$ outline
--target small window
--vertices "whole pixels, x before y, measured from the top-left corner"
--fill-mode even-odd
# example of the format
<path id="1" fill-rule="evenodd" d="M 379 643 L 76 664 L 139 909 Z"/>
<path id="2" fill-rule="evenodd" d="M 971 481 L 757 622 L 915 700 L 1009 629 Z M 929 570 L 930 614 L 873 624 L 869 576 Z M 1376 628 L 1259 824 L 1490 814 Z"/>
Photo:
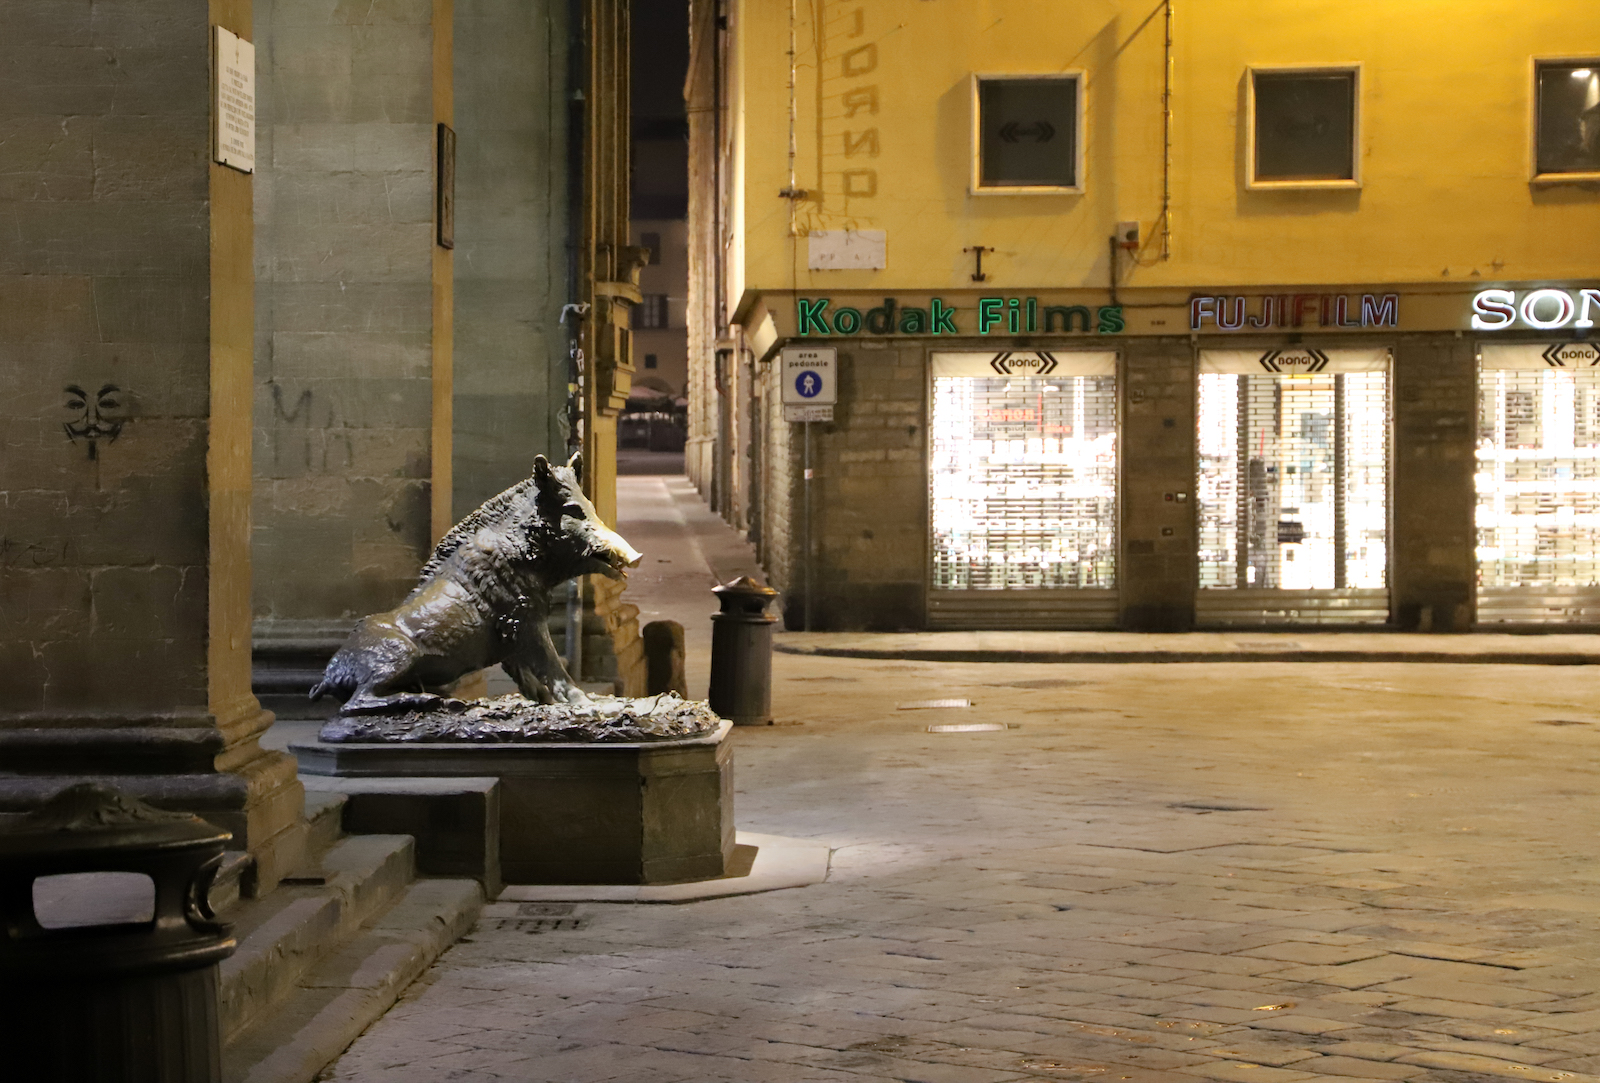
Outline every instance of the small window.
<path id="1" fill-rule="evenodd" d="M 640 240 L 640 246 L 648 250 L 648 264 L 656 265 L 661 263 L 661 236 L 659 232 L 642 232 Z"/>
<path id="2" fill-rule="evenodd" d="M 668 314 L 668 296 L 663 294 L 644 294 L 641 302 L 637 309 L 637 319 L 633 325 L 639 329 L 664 329 L 669 327 Z"/>
<path id="3" fill-rule="evenodd" d="M 651 353 L 647 353 L 644 357 L 644 369 L 654 369 L 658 368 L 658 355 Z"/>
<path id="4" fill-rule="evenodd" d="M 1249 182 L 1250 187 L 1356 187 L 1359 183 L 1357 167 L 1359 82 L 1356 67 L 1282 70 L 1253 69 L 1250 73 Z"/>
<path id="5" fill-rule="evenodd" d="M 1066 193 L 1082 191 L 1081 123 L 1083 98 L 1079 74 L 1047 76 L 980 76 L 974 78 L 974 191 L 990 193 Z"/>
<path id="6" fill-rule="evenodd" d="M 1600 178 L 1600 57 L 1592 60 L 1540 62 L 1536 64 L 1536 125 L 1535 176 L 1541 179 Z"/>

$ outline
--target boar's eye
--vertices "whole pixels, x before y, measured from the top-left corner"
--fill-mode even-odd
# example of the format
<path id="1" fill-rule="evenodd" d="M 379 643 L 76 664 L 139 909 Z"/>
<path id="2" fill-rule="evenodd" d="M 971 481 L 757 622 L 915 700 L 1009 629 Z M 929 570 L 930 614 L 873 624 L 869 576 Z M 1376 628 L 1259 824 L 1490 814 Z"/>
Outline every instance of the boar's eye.
<path id="1" fill-rule="evenodd" d="M 584 518 L 584 512 L 581 506 L 574 503 L 568 503 L 562 509 L 562 515 L 580 519 Z"/>

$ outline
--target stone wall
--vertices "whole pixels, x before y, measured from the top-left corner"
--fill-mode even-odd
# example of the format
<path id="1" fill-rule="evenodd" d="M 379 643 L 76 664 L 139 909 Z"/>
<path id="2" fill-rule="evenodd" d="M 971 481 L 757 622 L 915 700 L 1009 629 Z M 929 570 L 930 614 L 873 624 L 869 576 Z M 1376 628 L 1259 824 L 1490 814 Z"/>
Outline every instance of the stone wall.
<path id="1" fill-rule="evenodd" d="M 1142 339 L 1122 342 L 1120 465 L 1120 519 L 1117 579 L 1119 586 L 1119 626 L 1130 631 L 1186 631 L 1193 625 L 1197 568 L 1195 490 L 1196 404 L 1194 352 L 1185 341 Z"/>
<path id="2" fill-rule="evenodd" d="M 1467 632 L 1474 618 L 1477 573 L 1475 528 L 1476 362 L 1474 342 L 1447 336 L 1402 337 L 1395 345 L 1393 403 L 1395 448 L 1391 451 L 1392 609 L 1396 626 L 1407 631 Z"/>
<path id="3" fill-rule="evenodd" d="M 455 18 L 455 124 L 457 135 L 454 370 L 454 518 L 459 519 L 487 498 L 529 475 L 535 454 L 566 459 L 567 331 L 558 320 L 568 298 L 567 85 L 567 9 L 565 3 L 522 0 L 457 0 Z"/>
<path id="4" fill-rule="evenodd" d="M 434 207 L 433 0 L 397 0 L 379 5 L 332 5 L 314 0 L 257 0 L 259 171 L 256 196 L 255 611 L 259 627 L 337 626 L 394 604 L 410 589 L 430 544 Z"/>
<path id="5" fill-rule="evenodd" d="M 812 626 L 816 629 L 895 630 L 922 626 L 927 553 L 926 380 L 923 350 L 917 347 L 874 349 L 853 345 L 839 348 L 839 399 L 834 422 L 812 424 Z M 785 627 L 802 627 L 804 600 L 804 564 L 789 571 L 783 602 Z M 795 454 L 790 476 L 794 487 L 790 527 L 798 537 L 803 529 L 803 476 L 797 473 L 802 454 Z M 803 435 L 796 425 L 791 437 L 798 443 Z"/>

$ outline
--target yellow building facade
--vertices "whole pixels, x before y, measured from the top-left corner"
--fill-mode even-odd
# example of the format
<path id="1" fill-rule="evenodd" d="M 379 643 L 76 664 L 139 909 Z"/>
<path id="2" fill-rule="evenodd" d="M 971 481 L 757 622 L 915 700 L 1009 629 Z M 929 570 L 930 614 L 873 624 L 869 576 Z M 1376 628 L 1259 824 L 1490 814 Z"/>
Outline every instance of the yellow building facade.
<path id="1" fill-rule="evenodd" d="M 699 129 L 691 233 L 700 238 L 700 272 L 691 293 L 691 384 L 698 401 L 690 471 L 758 542 L 793 623 L 827 627 L 1187 627 L 1340 622 L 1451 630 L 1494 624 L 1584 624 L 1600 613 L 1600 507 L 1590 489 L 1600 442 L 1600 394 L 1587 337 L 1600 313 L 1600 25 L 1576 3 L 1294 3 L 819 2 L 726 4 L 723 24 L 699 11 L 690 116 Z M 798 349 L 824 350 L 838 397 L 828 421 L 784 421 Z"/>

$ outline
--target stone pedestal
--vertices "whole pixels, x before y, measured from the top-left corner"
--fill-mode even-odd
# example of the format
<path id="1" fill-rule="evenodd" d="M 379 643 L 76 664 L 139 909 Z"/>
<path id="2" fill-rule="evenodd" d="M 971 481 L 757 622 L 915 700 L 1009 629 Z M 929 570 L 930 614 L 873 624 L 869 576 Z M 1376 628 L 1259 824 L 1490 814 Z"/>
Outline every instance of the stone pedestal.
<path id="1" fill-rule="evenodd" d="M 252 324 L 252 175 L 211 162 L 211 45 L 214 25 L 251 39 L 250 0 L 150 0 L 133 6 L 4 5 L 0 30 L 20 90 L 0 96 L 9 165 L 0 192 L 0 217 L 12 225 L 0 274 L 0 429 L 6 436 L 0 471 L 0 810 L 24 809 L 83 778 L 102 778 L 124 792 L 162 807 L 195 811 L 227 830 L 255 856 L 257 885 L 269 886 L 301 859 L 303 797 L 292 758 L 260 748 L 258 737 L 271 722 L 250 691 L 250 525 Z"/>
<path id="2" fill-rule="evenodd" d="M 526 744 L 402 743 L 373 744 L 310 742 L 290 746 L 305 774 L 350 778 L 397 778 L 494 777 L 500 782 L 500 866 L 507 884 L 655 884 L 718 877 L 725 873 L 734 848 L 731 723 L 723 722 L 715 732 L 700 738 L 633 743 L 554 743 Z"/>

